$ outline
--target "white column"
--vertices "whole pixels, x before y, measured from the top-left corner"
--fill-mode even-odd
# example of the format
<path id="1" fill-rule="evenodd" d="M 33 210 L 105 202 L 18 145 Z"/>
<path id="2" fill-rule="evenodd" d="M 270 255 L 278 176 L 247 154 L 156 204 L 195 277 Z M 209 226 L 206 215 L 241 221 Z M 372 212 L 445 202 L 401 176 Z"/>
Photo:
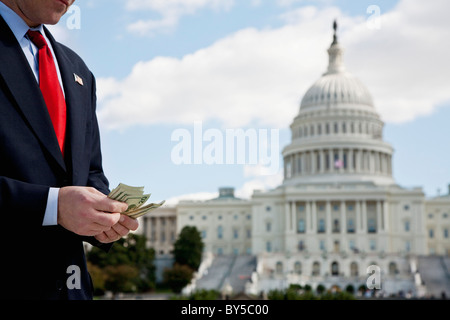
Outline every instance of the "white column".
<path id="1" fill-rule="evenodd" d="M 326 201 L 326 226 L 325 224 L 326 232 L 327 234 L 331 234 L 332 227 L 331 216 L 331 205 L 330 201 Z"/>
<path id="2" fill-rule="evenodd" d="M 329 170 L 330 172 L 334 172 L 334 160 L 333 149 L 329 149 L 328 151 L 329 161 Z"/>
<path id="3" fill-rule="evenodd" d="M 387 231 L 389 230 L 389 204 L 385 199 L 383 202 L 383 214 L 384 230 Z"/>
<path id="4" fill-rule="evenodd" d="M 361 173 L 362 163 L 362 151 L 363 150 L 359 149 L 355 151 L 357 152 L 356 160 L 356 169 L 357 173 Z"/>
<path id="5" fill-rule="evenodd" d="M 341 221 L 340 226 L 341 228 L 340 233 L 343 234 L 345 233 L 347 228 L 346 217 L 346 208 L 345 201 L 341 201 L 340 205 Z"/>
<path id="6" fill-rule="evenodd" d="M 358 199 L 355 203 L 356 220 L 355 223 L 356 223 L 355 230 L 356 233 L 360 233 L 362 229 L 362 224 L 361 209 L 361 205 L 359 200 Z"/>
<path id="7" fill-rule="evenodd" d="M 349 149 L 348 154 L 347 160 L 348 168 L 348 172 L 354 172 L 354 170 L 353 165 L 354 167 L 353 158 L 353 149 Z"/>
<path id="8" fill-rule="evenodd" d="M 313 149 L 310 153 L 311 165 L 311 174 L 314 174 L 316 172 L 316 168 L 315 153 Z"/>
<path id="9" fill-rule="evenodd" d="M 381 203 L 378 199 L 376 202 L 376 206 L 377 222 L 376 227 L 377 233 L 381 233 L 379 232 L 382 231 L 382 224 Z"/>
<path id="10" fill-rule="evenodd" d="M 305 203 L 306 219 L 306 232 L 308 232 L 309 227 L 310 223 L 311 211 L 310 201 L 306 201 Z"/>
<path id="11" fill-rule="evenodd" d="M 285 203 L 285 216 L 284 214 L 285 222 L 285 233 L 289 233 L 290 231 L 289 225 L 289 221 L 291 217 L 290 209 L 291 211 L 290 203 L 291 202 L 287 201 Z"/>
<path id="12" fill-rule="evenodd" d="M 292 233 L 295 233 L 297 229 L 297 222 L 298 224 L 297 217 L 297 211 L 296 202 L 294 201 L 291 202 L 290 220 L 290 229 Z"/>
<path id="13" fill-rule="evenodd" d="M 367 205 L 366 200 L 363 200 L 362 203 L 362 225 L 363 233 L 367 233 Z"/>
<path id="14" fill-rule="evenodd" d="M 323 150 L 320 150 L 320 173 L 324 173 L 325 169 L 325 165 L 324 152 Z"/>
<path id="15" fill-rule="evenodd" d="M 315 202 L 313 202 L 312 212 L 312 216 L 311 227 L 312 233 L 317 234 L 317 203 Z"/>

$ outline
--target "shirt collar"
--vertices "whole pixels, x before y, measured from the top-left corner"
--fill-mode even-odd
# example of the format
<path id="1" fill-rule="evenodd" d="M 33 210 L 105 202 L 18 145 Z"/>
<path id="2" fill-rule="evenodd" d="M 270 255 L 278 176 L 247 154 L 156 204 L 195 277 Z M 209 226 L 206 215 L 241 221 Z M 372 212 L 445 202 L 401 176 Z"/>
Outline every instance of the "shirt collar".
<path id="1" fill-rule="evenodd" d="M 43 25 L 39 25 L 39 26 L 35 28 L 31 28 L 26 24 L 24 20 L 11 9 L 2 2 L 0 0 L 0 14 L 8 25 L 19 43 L 23 38 L 26 34 L 29 29 L 36 31 L 40 31 L 44 35 Z"/>

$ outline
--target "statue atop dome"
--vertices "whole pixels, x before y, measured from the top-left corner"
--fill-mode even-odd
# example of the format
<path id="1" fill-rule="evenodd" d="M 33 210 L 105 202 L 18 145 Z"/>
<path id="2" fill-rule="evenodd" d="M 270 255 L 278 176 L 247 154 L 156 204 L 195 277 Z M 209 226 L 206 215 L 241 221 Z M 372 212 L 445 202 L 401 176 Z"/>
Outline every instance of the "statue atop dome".
<path id="1" fill-rule="evenodd" d="M 335 19 L 333 23 L 333 28 L 334 32 L 332 45 L 335 44 L 337 44 L 337 20 Z"/>

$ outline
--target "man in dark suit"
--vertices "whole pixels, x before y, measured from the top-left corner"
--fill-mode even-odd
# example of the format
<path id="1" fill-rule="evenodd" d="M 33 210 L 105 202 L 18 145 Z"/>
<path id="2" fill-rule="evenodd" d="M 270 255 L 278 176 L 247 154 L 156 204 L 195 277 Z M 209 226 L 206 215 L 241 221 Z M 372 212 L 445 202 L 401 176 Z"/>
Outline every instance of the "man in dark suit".
<path id="1" fill-rule="evenodd" d="M 0 297 L 10 299 L 92 299 L 92 282 L 87 270 L 83 242 L 108 249 L 114 242 L 138 227 L 137 221 L 121 214 L 127 208 L 126 204 L 107 198 L 109 183 L 103 172 L 99 131 L 96 115 L 96 93 L 95 78 L 79 56 L 55 40 L 43 24 L 56 24 L 75 0 L 0 0 L 0 215 L 2 240 L 0 271 Z"/>

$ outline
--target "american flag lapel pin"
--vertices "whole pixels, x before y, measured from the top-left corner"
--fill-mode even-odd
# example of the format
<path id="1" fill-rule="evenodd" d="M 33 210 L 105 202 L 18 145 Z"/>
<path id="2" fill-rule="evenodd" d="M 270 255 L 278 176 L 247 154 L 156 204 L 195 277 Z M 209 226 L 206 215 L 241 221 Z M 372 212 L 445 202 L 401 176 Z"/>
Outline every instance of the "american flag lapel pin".
<path id="1" fill-rule="evenodd" d="M 83 86 L 83 79 L 81 77 L 74 73 L 73 76 L 74 74 L 75 83 L 76 81 L 79 85 Z"/>

